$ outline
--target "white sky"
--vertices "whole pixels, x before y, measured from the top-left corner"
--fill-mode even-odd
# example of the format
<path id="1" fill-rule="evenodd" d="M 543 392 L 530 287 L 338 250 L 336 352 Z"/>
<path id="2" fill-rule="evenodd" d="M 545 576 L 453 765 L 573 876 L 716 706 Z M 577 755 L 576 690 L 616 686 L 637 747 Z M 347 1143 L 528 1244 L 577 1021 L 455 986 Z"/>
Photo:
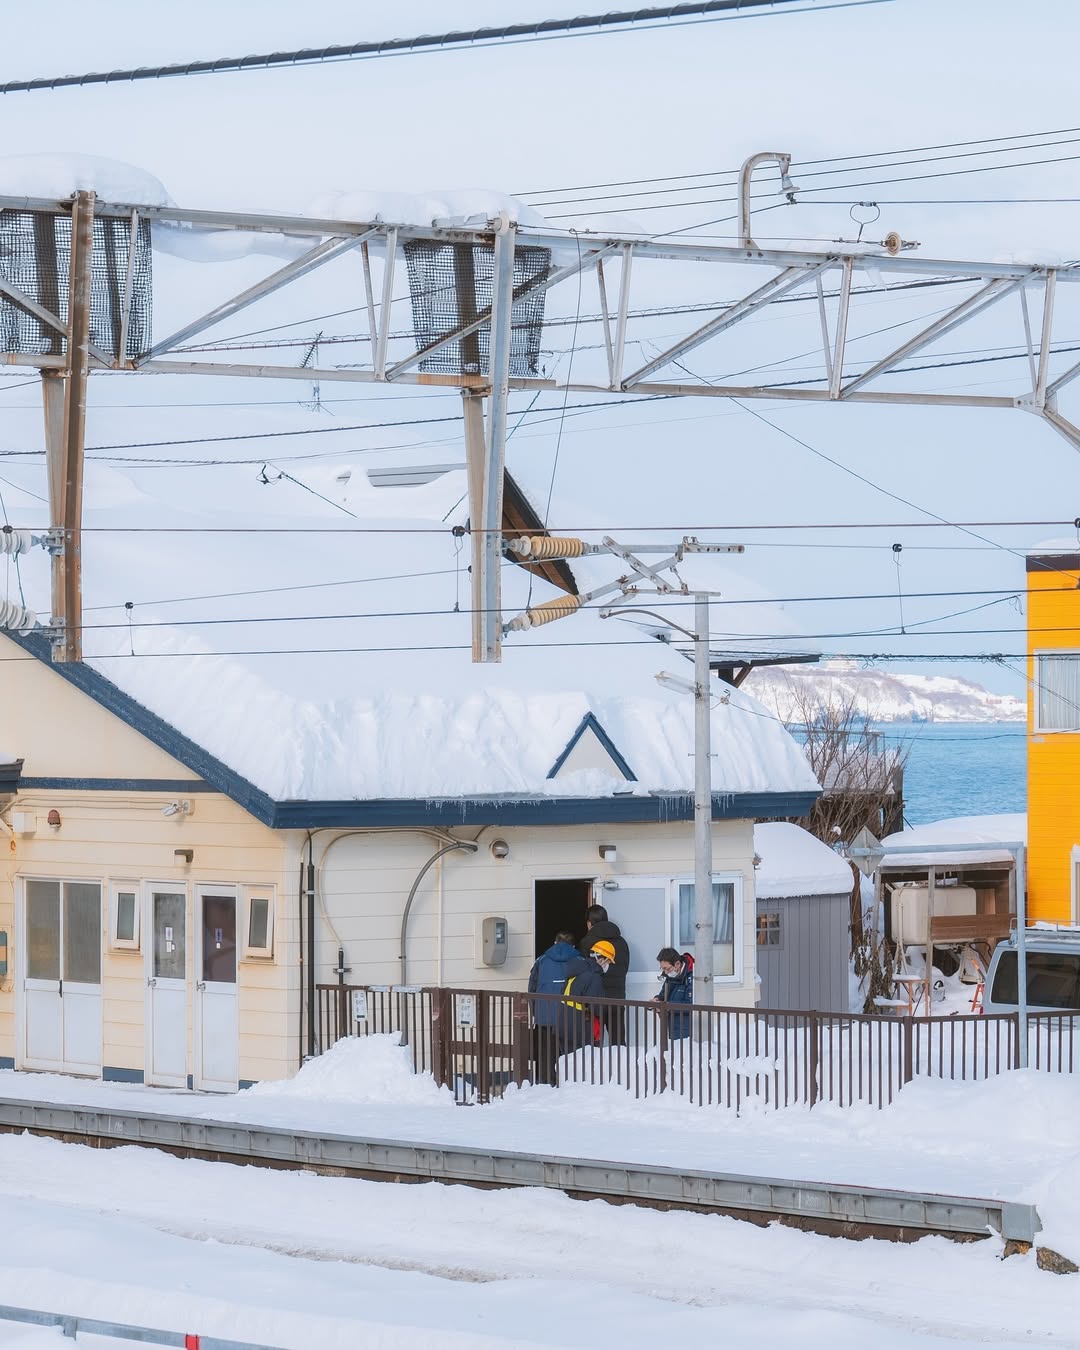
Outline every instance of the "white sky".
<path id="1" fill-rule="evenodd" d="M 1015 4 L 896 0 L 863 7 L 297 69 L 7 96 L 0 101 L 0 126 L 10 152 L 65 151 L 109 156 L 149 169 L 184 206 L 300 208 L 320 191 L 357 189 L 419 191 L 474 184 L 524 194 L 543 188 L 731 168 L 761 148 L 787 149 L 797 161 L 1072 126 L 1076 10 L 1064 0 L 1039 0 L 1024 7 L 1022 29 Z M 556 494 L 611 524 L 919 519 L 917 515 L 837 470 L 726 403 L 689 402 L 636 413 L 614 407 L 566 422 Z M 166 6 L 114 2 L 87 8 L 60 0 L 46 24 L 9 25 L 0 57 L 0 79 L 20 78 L 412 34 L 576 12 L 581 4 L 413 0 L 379 8 L 326 0 Z M 885 487 L 950 519 L 1070 519 L 1080 508 L 1080 463 L 1075 452 L 1044 425 L 1017 412 L 757 405 L 773 421 Z M 796 538 L 830 548 L 753 548 L 742 563 L 749 583 L 782 597 L 896 592 L 892 542 L 902 542 L 904 591 L 1024 587 L 1022 558 L 1003 550 L 959 551 L 977 541 L 956 532 L 904 530 L 841 539 L 876 544 L 872 552 L 834 548 L 836 534 Z M 1076 205 L 884 207 L 880 227 L 921 241 L 924 256 L 988 257 L 1038 250 L 1074 256 Z M 1013 629 L 957 638 L 843 637 L 896 624 L 895 601 L 791 606 L 792 618 L 827 651 L 1018 651 L 1021 616 L 1007 603 L 960 621 L 974 629 Z M 197 415 L 91 410 L 88 444 L 284 424 L 294 428 L 311 415 L 289 401 L 260 415 L 251 407 Z M 1080 196 L 1075 165 L 1063 164 L 872 190 L 901 196 Z M 97 404 L 207 398 L 204 381 L 100 381 Z M 847 207 L 801 207 L 766 217 L 778 232 L 854 234 Z M 510 466 L 540 484 L 549 480 L 556 441 L 549 425 L 521 432 Z M 338 415 L 349 422 L 444 413 L 453 401 L 433 395 L 423 400 L 340 404 Z M 4 395 L 6 439 L 40 436 L 34 390 Z M 293 399 L 299 387 L 214 382 L 213 399 Z M 943 385 L 997 392 L 1010 365 L 962 368 Z M 981 602 L 961 597 L 907 602 L 908 625 Z M 995 321 L 949 349 L 1017 341 L 1015 316 Z M 984 666 L 968 671 L 994 688 L 1023 693 L 1019 675 Z M 989 532 L 1019 551 L 1059 528 Z M 28 470 L 0 467 L 13 483 L 31 486 Z M 871 297 L 864 323 L 883 313 Z M 234 581 L 249 582 L 239 557 Z M 950 551 L 918 552 L 932 542 Z"/>

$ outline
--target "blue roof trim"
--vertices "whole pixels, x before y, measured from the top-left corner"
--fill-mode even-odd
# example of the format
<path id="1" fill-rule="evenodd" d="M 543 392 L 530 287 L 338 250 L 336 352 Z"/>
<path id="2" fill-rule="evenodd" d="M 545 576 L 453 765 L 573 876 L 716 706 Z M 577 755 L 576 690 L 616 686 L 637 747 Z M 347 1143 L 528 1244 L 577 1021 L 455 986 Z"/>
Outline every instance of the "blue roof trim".
<path id="1" fill-rule="evenodd" d="M 637 781 L 636 776 L 601 724 L 592 711 L 588 711 L 583 718 L 546 776 L 549 780 L 555 778 L 561 768 L 586 731 L 591 729 L 627 781 Z"/>
<path id="2" fill-rule="evenodd" d="M 134 779 L 112 778 L 46 777 L 34 777 L 20 779 L 19 789 L 98 791 L 151 792 L 163 792 L 179 794 L 195 794 L 213 792 L 220 790 L 205 781 L 194 779 Z"/>
<path id="3" fill-rule="evenodd" d="M 109 680 L 81 662 L 52 664 L 50 643 L 43 636 L 33 633 L 23 635 L 5 629 L 4 636 L 149 740 L 196 774 L 214 789 L 230 797 L 257 819 L 268 825 L 272 823 L 275 805 L 272 798 L 120 689 Z M 184 791 L 196 789 L 185 783 Z"/>
<path id="4" fill-rule="evenodd" d="M 307 829 L 328 826 L 360 827 L 369 826 L 409 828 L 417 826 L 560 826 L 619 823 L 656 823 L 693 820 L 693 794 L 665 795 L 631 795 L 596 798 L 465 798 L 442 800 L 384 799 L 316 802 L 290 801 L 277 803 L 272 823 L 275 828 Z M 754 819 L 762 817 L 798 817 L 806 815 L 820 794 L 812 792 L 713 794 L 713 819 Z"/>

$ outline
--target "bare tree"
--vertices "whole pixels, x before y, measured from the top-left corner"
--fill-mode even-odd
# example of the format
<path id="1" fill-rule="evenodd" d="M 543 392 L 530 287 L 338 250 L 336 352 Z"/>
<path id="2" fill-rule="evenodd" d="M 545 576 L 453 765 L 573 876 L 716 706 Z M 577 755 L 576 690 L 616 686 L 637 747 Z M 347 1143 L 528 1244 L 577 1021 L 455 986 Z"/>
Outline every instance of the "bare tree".
<path id="1" fill-rule="evenodd" d="M 822 705 L 805 684 L 788 677 L 785 702 L 785 726 L 803 746 L 815 776 L 824 791 L 800 825 L 832 848 L 850 843 L 864 827 L 880 838 L 903 828 L 903 777 L 911 746 L 903 743 L 890 747 L 873 727 L 871 717 L 859 707 L 853 695 L 837 697 Z M 854 866 L 850 921 L 852 952 L 859 976 L 869 975 L 869 998 L 892 980 L 887 974 L 888 954 L 875 950 L 873 936 L 865 931 L 860 873 Z"/>

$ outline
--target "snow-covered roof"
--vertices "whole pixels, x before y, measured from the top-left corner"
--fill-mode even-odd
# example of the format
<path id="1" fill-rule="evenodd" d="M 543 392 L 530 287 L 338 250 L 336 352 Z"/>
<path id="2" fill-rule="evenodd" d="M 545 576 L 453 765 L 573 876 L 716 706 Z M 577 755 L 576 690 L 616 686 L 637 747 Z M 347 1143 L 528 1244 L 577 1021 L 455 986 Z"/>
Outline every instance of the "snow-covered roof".
<path id="1" fill-rule="evenodd" d="M 1012 854 L 1007 850 L 965 850 L 963 845 L 974 843 L 1006 843 L 1027 842 L 1027 813 L 1005 814 L 949 818 L 907 829 L 888 836 L 881 842 L 885 850 L 884 867 L 898 868 L 907 867 L 977 865 L 981 863 L 1012 861 Z M 889 853 L 890 845 L 907 847 L 929 845 L 944 846 L 942 851 L 923 854 Z"/>
<path id="2" fill-rule="evenodd" d="M 761 861 L 755 872 L 755 893 L 758 900 L 791 897 L 846 895 L 852 891 L 852 875 L 850 865 L 825 844 L 800 826 L 786 822 L 772 822 L 754 825 L 754 848 Z"/>

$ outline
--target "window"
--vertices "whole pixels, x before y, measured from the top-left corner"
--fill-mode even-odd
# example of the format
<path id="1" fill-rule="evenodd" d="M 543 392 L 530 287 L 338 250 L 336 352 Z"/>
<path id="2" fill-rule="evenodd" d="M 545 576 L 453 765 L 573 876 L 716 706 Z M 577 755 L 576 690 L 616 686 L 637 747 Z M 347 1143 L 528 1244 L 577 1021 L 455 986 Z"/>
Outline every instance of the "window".
<path id="1" fill-rule="evenodd" d="M 736 923 L 736 879 L 713 881 L 713 907 L 714 941 L 714 969 L 716 977 L 733 977 L 736 973 L 735 927 Z M 678 918 L 677 927 L 679 947 L 693 949 L 696 935 L 695 922 L 695 888 L 693 882 L 679 882 L 678 887 Z"/>
<path id="2" fill-rule="evenodd" d="M 781 947 L 781 912 L 759 912 L 756 917 L 756 941 L 758 947 Z"/>
<path id="3" fill-rule="evenodd" d="M 273 935 L 274 899 L 272 895 L 264 892 L 252 892 L 247 898 L 244 955 L 245 959 L 257 958 L 268 959 L 273 957 Z"/>
<path id="4" fill-rule="evenodd" d="M 1029 1007 L 1067 1010 L 1080 1009 L 1080 954 L 1064 952 L 1042 952 L 1028 950 L 1026 958 Z M 1018 982 L 1017 955 L 1015 951 L 1006 951 L 1001 955 L 990 998 L 994 1004 L 1015 1005 L 1018 1000 Z"/>
<path id="5" fill-rule="evenodd" d="M 1080 731 L 1080 651 L 1065 652 L 1035 653 L 1035 730 L 1040 731 Z"/>
<path id="6" fill-rule="evenodd" d="M 140 944 L 140 920 L 139 887 L 134 883 L 119 883 L 112 888 L 111 945 L 115 949 L 133 951 L 138 951 Z"/>

